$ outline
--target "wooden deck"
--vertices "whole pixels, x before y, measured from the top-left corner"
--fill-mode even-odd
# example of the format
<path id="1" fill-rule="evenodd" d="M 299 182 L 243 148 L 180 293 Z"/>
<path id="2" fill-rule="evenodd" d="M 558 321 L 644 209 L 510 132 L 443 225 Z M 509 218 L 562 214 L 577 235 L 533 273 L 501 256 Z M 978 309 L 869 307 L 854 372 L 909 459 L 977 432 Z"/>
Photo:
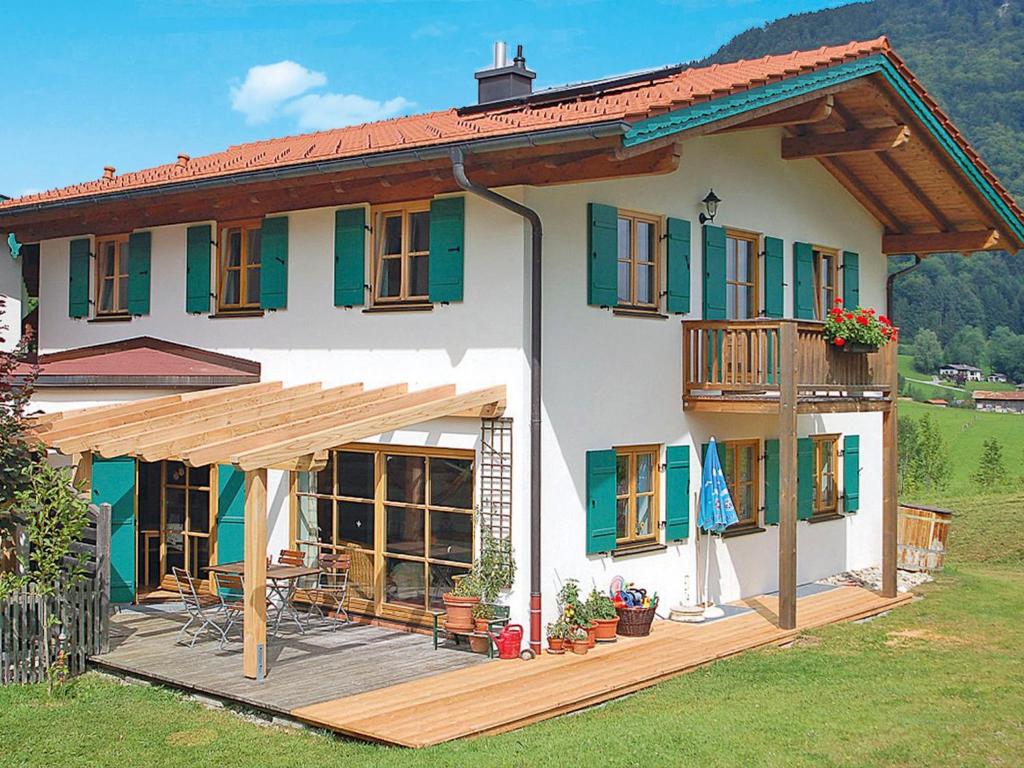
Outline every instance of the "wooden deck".
<path id="1" fill-rule="evenodd" d="M 798 629 L 781 631 L 776 623 L 777 597 L 765 596 L 742 601 L 730 610 L 738 614 L 698 626 L 657 620 L 649 638 L 620 638 L 616 643 L 597 647 L 585 656 L 545 654 L 533 661 L 487 661 L 485 657 L 454 649 L 433 650 L 430 637 L 358 625 L 301 635 L 293 628 L 270 642 L 268 678 L 261 683 L 242 677 L 241 643 L 232 643 L 222 652 L 212 640 L 200 641 L 193 650 L 173 643 L 184 617 L 161 606 L 125 611 L 112 620 L 112 651 L 91 660 L 102 669 L 148 679 L 300 721 L 350 737 L 408 747 L 424 747 L 459 738 L 500 733 L 626 695 L 711 662 L 755 648 L 787 642 L 804 629 L 875 615 L 911 599 L 909 594 L 890 600 L 858 587 L 820 588 L 798 599 Z"/>
<path id="2" fill-rule="evenodd" d="M 500 733 L 626 695 L 705 664 L 755 648 L 788 642 L 803 629 L 875 615 L 912 598 L 909 594 L 890 600 L 858 587 L 840 587 L 799 599 L 797 630 L 784 631 L 775 626 L 776 597 L 762 597 L 744 601 L 753 611 L 700 626 L 658 621 L 649 637 L 628 639 L 595 648 L 586 655 L 543 656 L 531 661 L 498 661 L 293 710 L 292 717 L 356 738 L 410 747 L 425 747 L 458 738 Z"/>

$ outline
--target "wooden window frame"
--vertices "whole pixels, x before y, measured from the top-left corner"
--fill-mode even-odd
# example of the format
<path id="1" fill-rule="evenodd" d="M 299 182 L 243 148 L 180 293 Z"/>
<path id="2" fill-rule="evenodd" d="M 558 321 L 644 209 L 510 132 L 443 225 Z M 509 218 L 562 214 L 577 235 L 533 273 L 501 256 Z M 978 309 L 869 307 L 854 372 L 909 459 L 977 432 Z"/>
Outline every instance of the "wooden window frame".
<path id="1" fill-rule="evenodd" d="M 752 472 L 752 477 L 744 486 L 749 485 L 749 491 L 753 497 L 753 517 L 748 520 L 741 519 L 736 523 L 729 527 L 729 531 L 741 530 L 759 527 L 762 509 L 761 502 L 761 472 L 762 442 L 760 438 L 729 440 L 717 444 L 725 451 L 734 452 L 733 465 L 736 470 L 738 481 L 739 461 L 739 451 L 748 447 L 753 451 Z M 722 469 L 726 478 L 727 486 L 736 508 L 738 518 L 741 507 L 737 500 L 737 488 L 735 483 L 730 481 L 727 470 L 729 460 L 723 456 Z"/>
<path id="2" fill-rule="evenodd" d="M 750 318 L 728 318 L 732 320 L 738 320 L 755 319 L 761 316 L 764 310 L 761 298 L 761 273 L 762 235 L 759 233 L 727 228 L 725 233 L 726 241 L 726 258 L 728 259 L 728 239 L 750 243 L 752 259 L 749 272 L 749 281 L 730 280 L 728 276 L 729 272 L 727 263 L 726 270 L 726 307 L 728 307 L 728 295 L 742 286 L 748 287 L 752 297 Z M 738 267 L 738 251 L 737 252 L 737 262 L 736 267 Z M 739 274 L 738 268 L 734 272 Z"/>
<path id="3" fill-rule="evenodd" d="M 630 301 L 624 301 L 617 298 L 616 309 L 657 314 L 660 310 L 663 261 L 663 240 L 664 222 L 663 217 L 627 209 L 618 209 L 616 228 L 619 220 L 628 220 L 630 225 L 630 237 L 629 260 L 621 259 L 616 252 L 616 291 L 618 295 L 618 265 L 624 263 L 630 264 Z M 637 258 L 637 235 L 638 223 L 650 224 L 653 228 L 652 261 L 640 263 Z M 654 277 L 651 287 L 652 302 L 638 302 L 637 297 L 637 281 L 638 267 L 641 263 L 648 265 L 653 264 Z"/>
<path id="4" fill-rule="evenodd" d="M 249 262 L 249 232 L 262 229 L 262 219 L 247 219 L 227 222 L 218 222 L 217 253 L 217 288 L 216 292 L 217 312 L 222 313 L 253 312 L 261 309 L 260 301 L 248 302 L 244 299 L 248 293 L 248 278 L 250 270 L 258 268 L 261 272 L 262 260 L 262 238 L 260 250 L 260 260 L 258 265 L 252 267 Z M 241 244 L 240 263 L 239 267 L 227 267 L 228 230 L 241 229 L 240 246 Z M 224 299 L 228 271 L 239 271 L 239 283 L 238 302 L 229 304 Z"/>
<path id="5" fill-rule="evenodd" d="M 374 456 L 374 496 L 372 500 L 339 495 L 337 473 L 332 480 L 332 495 L 320 494 L 315 491 L 299 492 L 298 472 L 292 472 L 290 480 L 291 514 L 289 541 L 292 548 L 298 548 L 303 544 L 311 544 L 328 551 L 342 551 L 350 549 L 373 557 L 373 597 L 369 600 L 354 595 L 350 584 L 350 608 L 358 613 L 424 626 L 431 624 L 430 604 L 430 565 L 445 565 L 469 570 L 478 553 L 479 529 L 476 522 L 475 507 L 477 500 L 478 458 L 474 450 L 364 443 L 355 443 L 332 449 L 332 453 L 339 452 L 367 453 Z M 386 498 L 387 479 L 386 460 L 387 455 L 423 457 L 429 466 L 429 460 L 441 457 L 473 461 L 471 508 L 465 509 L 430 504 L 430 470 L 427 466 L 423 504 L 388 502 Z M 430 556 L 430 510 L 464 514 L 472 517 L 472 526 L 470 563 L 450 561 Z M 424 509 L 424 556 L 388 553 L 386 543 L 386 509 L 389 505 Z M 423 563 L 426 595 L 424 608 L 388 602 L 385 592 L 386 558 Z M 372 549 L 338 541 L 338 501 L 372 502 L 374 506 L 374 540 Z M 332 498 L 332 529 L 330 537 L 332 544 L 324 545 L 299 538 L 299 497 L 318 499 Z"/>
<path id="6" fill-rule="evenodd" d="M 839 506 L 838 467 L 840 434 L 836 433 L 811 435 L 814 451 L 814 491 L 812 517 L 830 517 L 838 514 Z M 831 442 L 831 473 L 833 496 L 831 504 L 826 506 L 821 502 L 822 488 L 821 483 L 824 453 L 823 448 L 826 442 Z"/>
<path id="7" fill-rule="evenodd" d="M 372 266 L 373 274 L 371 294 L 374 306 L 417 305 L 430 305 L 429 291 L 425 294 L 410 294 L 409 289 L 410 265 L 412 257 L 426 256 L 429 276 L 429 243 L 427 251 L 409 251 L 410 228 L 409 223 L 411 213 L 427 213 L 429 222 L 430 200 L 418 200 L 397 204 L 375 206 L 371 208 Z M 397 259 L 401 260 L 401 278 L 398 296 L 381 296 L 382 272 L 385 260 Z M 401 215 L 401 254 L 383 255 L 385 229 L 384 224 L 385 217 Z"/>
<path id="8" fill-rule="evenodd" d="M 128 267 L 129 255 L 129 234 L 124 234 L 100 236 L 95 237 L 95 274 L 96 278 L 95 295 L 95 315 L 104 317 L 128 315 L 127 292 L 124 307 L 119 306 L 120 290 L 120 282 L 129 282 L 129 271 Z M 115 246 L 114 254 L 115 266 L 112 276 L 106 276 L 103 269 L 105 254 L 105 247 L 111 244 Z M 112 282 L 112 308 L 108 310 L 103 310 L 101 300 L 105 282 Z"/>
<path id="9" fill-rule="evenodd" d="M 824 321 L 835 300 L 839 295 L 839 250 L 834 248 L 812 245 L 814 284 L 814 296 L 815 320 Z M 823 293 L 825 289 L 825 283 L 823 282 L 825 257 L 831 258 L 831 268 L 828 272 L 831 279 L 828 285 L 831 298 L 827 306 L 823 306 Z"/>
<path id="10" fill-rule="evenodd" d="M 658 444 L 619 446 L 614 447 L 617 463 L 619 458 L 625 456 L 629 458 L 629 486 L 626 495 L 616 494 L 616 549 L 620 550 L 647 545 L 658 542 L 661 528 L 661 491 L 662 477 L 661 454 L 662 446 Z M 636 491 L 636 473 L 637 457 L 644 454 L 652 454 L 652 490 L 641 494 Z M 637 499 L 641 496 L 651 497 L 651 533 L 644 535 L 635 534 L 636 527 Z M 617 536 L 618 506 L 620 499 L 628 499 L 627 526 L 627 535 L 622 538 Z"/>

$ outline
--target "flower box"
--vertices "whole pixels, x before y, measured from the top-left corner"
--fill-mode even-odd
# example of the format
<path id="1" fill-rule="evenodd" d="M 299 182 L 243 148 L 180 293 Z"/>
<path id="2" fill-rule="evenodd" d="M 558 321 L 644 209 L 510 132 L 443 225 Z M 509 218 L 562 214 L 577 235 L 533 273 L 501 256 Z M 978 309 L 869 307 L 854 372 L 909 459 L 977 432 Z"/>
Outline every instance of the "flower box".
<path id="1" fill-rule="evenodd" d="M 827 317 L 823 335 L 826 342 L 839 351 L 850 354 L 861 354 L 875 352 L 889 342 L 898 339 L 898 330 L 885 315 L 877 315 L 874 309 L 860 307 L 853 309 L 844 308 L 842 299 L 837 298 Z"/>

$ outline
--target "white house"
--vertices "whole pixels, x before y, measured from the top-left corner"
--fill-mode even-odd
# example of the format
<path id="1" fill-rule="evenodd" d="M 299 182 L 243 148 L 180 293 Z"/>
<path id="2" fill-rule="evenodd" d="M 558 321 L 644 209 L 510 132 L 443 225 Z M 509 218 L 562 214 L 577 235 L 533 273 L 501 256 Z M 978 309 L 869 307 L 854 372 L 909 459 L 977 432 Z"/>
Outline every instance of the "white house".
<path id="1" fill-rule="evenodd" d="M 945 364 L 939 370 L 940 377 L 951 380 L 960 381 L 983 381 L 983 374 L 980 368 L 964 364 Z"/>
<path id="2" fill-rule="evenodd" d="M 482 104 L 250 145 L 93 181 L 0 204 L 0 231 L 40 246 L 41 379 L 36 403 L 47 412 L 94 408 L 44 420 L 40 434 L 91 478 L 95 499 L 114 503 L 116 599 L 144 599 L 174 564 L 192 569 L 245 557 L 257 577 L 261 551 L 343 549 L 353 554 L 353 611 L 421 625 L 471 559 L 479 536 L 474 513 L 514 545 L 520 573 L 506 602 L 538 643 L 561 579 L 605 586 L 617 574 L 659 593 L 664 605 L 696 601 L 704 548 L 698 538 L 696 501 L 705 446 L 714 436 L 741 520 L 718 544 L 708 586 L 716 602 L 780 589 L 782 626 L 794 626 L 796 585 L 852 568 L 883 564 L 885 592 L 895 594 L 895 344 L 871 353 L 844 353 L 824 342 L 821 320 L 838 299 L 886 312 L 887 255 L 1021 247 L 1023 214 L 883 39 L 695 70 L 680 66 L 530 93 L 532 75 L 521 61 L 480 74 Z"/>

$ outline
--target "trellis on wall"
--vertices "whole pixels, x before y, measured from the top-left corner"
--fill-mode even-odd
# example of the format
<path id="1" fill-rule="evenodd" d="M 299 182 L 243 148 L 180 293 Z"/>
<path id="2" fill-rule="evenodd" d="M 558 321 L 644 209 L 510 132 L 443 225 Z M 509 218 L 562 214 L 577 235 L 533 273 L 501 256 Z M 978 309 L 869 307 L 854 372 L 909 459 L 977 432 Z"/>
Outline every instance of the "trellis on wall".
<path id="1" fill-rule="evenodd" d="M 480 480 L 480 493 L 479 512 L 481 525 L 490 531 L 497 540 L 511 544 L 512 476 L 512 418 L 507 418 L 482 419 L 480 462 L 478 473 Z"/>

